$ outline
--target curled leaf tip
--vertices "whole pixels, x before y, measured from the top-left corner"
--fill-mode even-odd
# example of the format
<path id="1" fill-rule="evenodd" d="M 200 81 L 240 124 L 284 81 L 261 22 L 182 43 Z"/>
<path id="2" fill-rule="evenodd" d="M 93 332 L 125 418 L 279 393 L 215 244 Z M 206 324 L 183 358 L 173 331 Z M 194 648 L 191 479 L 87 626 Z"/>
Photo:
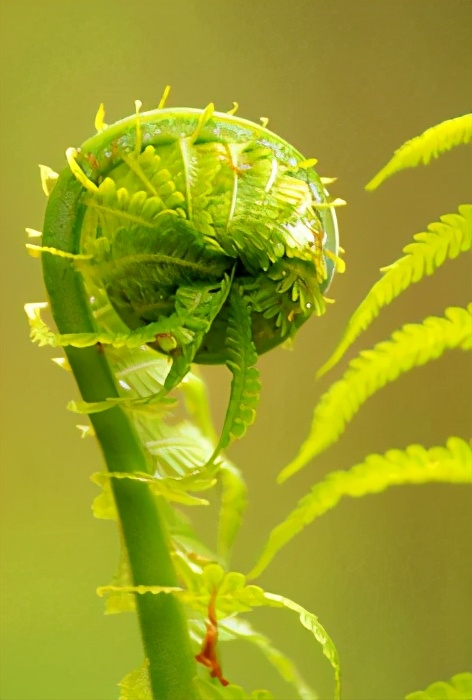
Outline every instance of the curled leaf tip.
<path id="1" fill-rule="evenodd" d="M 97 192 L 98 188 L 96 184 L 91 181 L 77 163 L 76 159 L 78 155 L 78 151 L 73 147 L 69 147 L 66 151 L 66 158 L 71 171 L 75 177 L 88 191 L 93 192 Z"/>
<path id="2" fill-rule="evenodd" d="M 105 114 L 105 110 L 104 103 L 100 103 L 99 107 L 96 114 L 94 124 L 96 131 L 99 133 L 106 129 L 108 126 L 104 121 Z"/>
<path id="3" fill-rule="evenodd" d="M 28 303 L 24 305 L 25 312 L 30 320 L 34 321 L 40 318 L 40 310 L 48 308 L 48 302 L 35 302 L 31 303 Z"/>
<path id="4" fill-rule="evenodd" d="M 40 172 L 41 183 L 43 191 L 48 198 L 55 185 L 59 175 L 48 166 L 39 164 Z"/>

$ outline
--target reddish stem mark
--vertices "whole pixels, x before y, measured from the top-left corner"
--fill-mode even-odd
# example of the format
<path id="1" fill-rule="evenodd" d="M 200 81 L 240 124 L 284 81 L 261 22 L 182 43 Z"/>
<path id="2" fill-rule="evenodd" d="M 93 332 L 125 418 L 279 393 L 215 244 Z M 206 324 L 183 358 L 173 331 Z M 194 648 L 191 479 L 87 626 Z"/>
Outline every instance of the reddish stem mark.
<path id="1" fill-rule="evenodd" d="M 99 162 L 96 157 L 93 153 L 86 153 L 88 154 L 84 154 L 84 156 L 88 162 L 91 168 L 95 170 L 99 168 L 100 166 Z"/>
<path id="2" fill-rule="evenodd" d="M 206 632 L 200 653 L 195 657 L 197 661 L 210 669 L 210 674 L 212 678 L 217 678 L 224 687 L 230 683 L 223 677 L 222 670 L 216 654 L 216 649 L 218 641 L 218 627 L 215 606 L 217 592 L 214 590 L 211 595 L 208 608 L 208 621 L 206 624 Z"/>

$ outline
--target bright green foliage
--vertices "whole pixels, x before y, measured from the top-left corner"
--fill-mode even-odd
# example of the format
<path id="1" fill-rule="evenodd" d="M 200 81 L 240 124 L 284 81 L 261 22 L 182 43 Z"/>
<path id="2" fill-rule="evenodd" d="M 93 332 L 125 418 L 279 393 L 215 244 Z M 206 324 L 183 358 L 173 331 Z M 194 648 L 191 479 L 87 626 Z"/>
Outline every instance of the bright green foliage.
<path id="1" fill-rule="evenodd" d="M 260 386 L 259 373 L 255 365 L 257 361 L 257 353 L 252 339 L 251 326 L 251 319 L 247 303 L 239 289 L 235 287 L 230 298 L 230 308 L 226 338 L 227 352 L 228 359 L 226 363 L 233 375 L 229 403 L 216 454 L 227 447 L 231 441 L 244 435 L 248 427 L 254 420 L 260 393 Z"/>
<path id="2" fill-rule="evenodd" d="M 467 672 L 458 674 L 452 677 L 450 682 L 435 682 L 423 691 L 418 691 L 411 693 L 406 696 L 405 700 L 470 700 L 472 697 L 472 673 Z"/>
<path id="3" fill-rule="evenodd" d="M 154 700 L 151 689 L 148 668 L 148 663 L 145 661 L 139 668 L 126 675 L 119 684 L 120 690 L 120 695 L 119 700 Z"/>
<path id="4" fill-rule="evenodd" d="M 57 334 L 50 330 L 40 317 L 40 310 L 48 304 L 26 304 L 31 331 L 30 336 L 33 342 L 37 342 L 39 346 L 66 347 L 71 346 L 79 348 L 93 347 L 99 343 L 103 345 L 110 345 L 115 348 L 124 348 L 135 349 L 155 340 L 156 335 L 170 333 L 175 327 L 175 319 L 166 319 L 132 331 L 119 333 L 107 332 Z"/>
<path id="5" fill-rule="evenodd" d="M 310 631 L 321 646 L 324 654 L 331 664 L 335 677 L 335 700 L 340 697 L 340 670 L 338 653 L 334 644 L 316 616 L 286 597 L 266 592 L 260 587 L 253 585 L 247 585 L 244 575 L 238 572 L 225 572 L 222 567 L 216 564 L 209 564 L 200 572 L 196 572 L 187 579 L 188 589 L 157 586 L 103 586 L 98 589 L 99 595 L 108 596 L 117 592 L 160 595 L 174 595 L 186 605 L 205 617 L 211 596 L 216 591 L 215 607 L 218 619 L 223 619 L 241 612 L 247 612 L 256 607 L 269 607 L 284 608 L 296 613 L 301 624 Z"/>
<path id="6" fill-rule="evenodd" d="M 194 681 L 194 683 L 199 693 L 198 697 L 202 700 L 274 700 L 272 694 L 266 690 L 255 690 L 248 694 L 240 685 L 230 684 L 225 687 L 216 682 L 211 682 L 198 676 Z"/>
<path id="7" fill-rule="evenodd" d="M 408 141 L 399 148 L 389 162 L 366 186 L 366 190 L 374 190 L 386 179 L 398 171 L 408 168 L 413 168 L 422 163 L 426 165 L 434 158 L 458 145 L 468 143 L 472 138 L 472 114 L 465 115 L 445 121 L 428 129 L 420 135 Z"/>
<path id="8" fill-rule="evenodd" d="M 446 309 L 444 317 L 430 317 L 418 324 L 407 324 L 393 333 L 390 340 L 380 342 L 370 350 L 363 351 L 349 363 L 348 368 L 341 379 L 333 384 L 321 398 L 315 409 L 310 433 L 295 459 L 283 469 L 279 476 L 279 481 L 283 481 L 307 464 L 309 460 L 324 450 L 342 434 L 346 425 L 353 417 L 365 401 L 379 389 L 398 378 L 401 374 L 440 357 L 446 350 L 457 348 L 467 350 L 472 347 L 472 304 L 467 309 L 453 307 Z"/>
<path id="9" fill-rule="evenodd" d="M 222 489 L 221 498 L 221 503 L 218 526 L 218 533 L 217 552 L 223 561 L 228 562 L 230 558 L 232 547 L 242 522 L 242 518 L 247 506 L 247 487 L 241 471 L 237 467 L 227 460 L 223 460 L 220 464 L 220 476 Z"/>
<path id="10" fill-rule="evenodd" d="M 110 166 L 110 154 L 101 142 L 107 143 L 107 130 L 85 145 L 93 151 L 95 162 L 89 178 L 89 160 L 74 149 L 68 151 L 69 167 L 85 189 L 80 203 L 85 206 L 80 252 L 85 258 L 79 268 L 85 278 L 105 288 L 112 306 L 129 328 L 136 329 L 156 321 L 173 319 L 168 331 L 156 333 L 156 347 L 169 354 L 178 366 L 168 377 L 167 390 L 174 386 L 190 361 L 225 363 L 224 338 L 227 308 L 221 304 L 216 315 L 179 311 L 179 295 L 184 287 L 188 296 L 200 299 L 201 285 L 211 286 L 233 276 L 246 298 L 254 300 L 260 287 L 264 285 L 271 307 L 278 307 L 277 319 L 254 302 L 254 338 L 259 354 L 293 334 L 306 317 L 323 310 L 319 300 L 332 275 L 333 265 L 322 253 L 325 245 L 336 258 L 335 225 L 331 207 L 320 179 L 314 176 L 312 169 L 291 147 L 270 141 L 270 134 L 248 124 L 232 124 L 226 136 L 226 115 L 216 115 L 212 104 L 197 117 L 194 113 L 180 117 L 180 124 L 169 127 L 165 114 L 154 113 L 155 123 L 148 132 L 146 119 L 127 126 L 135 140 L 134 149 L 122 148 L 118 161 Z M 279 270 L 302 261 L 300 286 L 310 292 L 305 299 L 290 288 L 282 289 L 271 273 L 277 264 Z M 94 171 L 103 159 L 105 172 L 98 182 Z M 157 137 L 164 122 L 169 129 L 165 138 Z M 117 144 L 110 140 L 112 151 Z"/>
<path id="11" fill-rule="evenodd" d="M 173 359 L 171 370 L 166 378 L 164 386 L 166 391 L 170 391 L 182 381 L 191 369 L 191 365 L 205 336 L 209 331 L 213 322 L 220 312 L 227 298 L 231 288 L 231 278 L 225 275 L 222 281 L 217 283 L 195 283 L 190 287 L 180 286 L 175 295 L 175 307 L 178 320 L 177 329 L 185 329 L 194 334 L 187 340 L 182 334 L 180 352 Z"/>
<path id="12" fill-rule="evenodd" d="M 337 649 L 317 617 L 291 600 L 248 583 L 243 573 L 226 570 L 248 498 L 242 473 L 222 453 L 234 439 L 242 437 L 254 419 L 260 392 L 257 356 L 292 337 L 308 316 L 325 312 L 325 292 L 339 261 L 333 205 L 312 165 L 286 143 L 261 126 L 215 112 L 212 103 L 204 110 L 163 110 L 167 89 L 157 111 L 136 115 L 107 128 L 102 105 L 96 119 L 97 136 L 66 154 L 70 168 L 59 176 L 42 166 L 43 190 L 50 196 L 43 245 L 28 244 L 29 253 L 42 259 L 52 311 L 60 333 L 52 332 L 39 315 L 45 304 L 27 306 L 32 338 L 41 345 L 62 346 L 86 400 L 69 405 L 75 411 L 89 416 L 106 458 L 108 471 L 91 477 L 102 490 L 93 503 L 95 517 L 120 521 L 121 557 L 111 583 L 98 589 L 108 614 L 138 609 L 146 656 L 144 664 L 120 681 L 120 700 L 147 700 L 184 696 L 188 700 L 273 700 L 268 690 L 248 691 L 226 680 L 218 661 L 218 645 L 240 638 L 257 647 L 303 700 L 316 698 L 291 661 L 239 616 L 260 607 L 286 608 L 314 637 L 334 670 L 334 700 L 340 698 L 340 669 Z M 409 370 L 441 356 L 446 349 L 472 347 L 471 307 L 446 309 L 445 316 L 403 326 L 387 340 L 353 359 L 343 377 L 324 394 L 316 409 L 311 433 L 295 460 L 280 474 L 283 480 L 336 440 L 365 400 L 377 390 Z M 348 471 L 334 471 L 315 486 L 271 534 L 251 577 L 260 574 L 280 548 L 317 517 L 336 506 L 344 496 L 358 497 L 403 484 L 472 482 L 471 447 L 460 438 L 449 438 L 445 447 L 424 448 L 418 445 L 369 456 Z M 472 205 L 464 205 L 420 233 L 404 250 L 405 256 L 388 267 L 352 317 L 342 341 L 322 371 L 332 366 L 386 305 L 410 286 L 471 247 Z M 367 187 L 372 189 L 397 170 L 413 166 L 472 138 L 472 114 L 435 126 L 403 146 Z M 232 373 L 230 399 L 220 438 L 214 431 L 204 383 L 191 369 L 192 363 L 225 363 Z M 218 481 L 221 487 L 217 553 L 199 539 L 186 514 L 176 508 L 208 503 L 194 493 L 208 492 Z M 407 698 L 470 698 L 471 674 L 462 674 Z M 155 620 L 168 620 L 161 628 Z"/>
<path id="13" fill-rule="evenodd" d="M 201 505 L 208 505 L 208 501 L 193 496 L 187 491 L 197 491 L 209 489 L 216 483 L 216 479 L 211 475 L 203 475 L 200 473 L 190 474 L 186 477 L 179 478 L 167 477 L 163 477 L 140 472 L 124 473 L 126 472 L 105 472 L 101 476 L 110 478 L 123 479 L 128 479 L 147 484 L 155 495 L 164 497 L 168 500 L 183 504 L 188 506 Z"/>
<path id="14" fill-rule="evenodd" d="M 124 592 L 121 589 L 122 586 L 128 586 L 132 583 L 131 576 L 131 572 L 125 545 L 120 535 L 120 553 L 118 565 L 110 583 L 110 585 L 117 588 L 105 598 L 105 614 L 109 615 L 126 612 L 135 612 L 136 608 L 134 593 Z"/>
<path id="15" fill-rule="evenodd" d="M 452 483 L 472 483 L 472 451 L 470 445 L 460 438 L 450 437 L 445 447 L 435 447 L 428 449 L 419 445 L 410 445 L 404 450 L 390 450 L 383 454 L 371 454 L 362 462 L 345 471 L 335 471 L 328 473 L 324 479 L 314 485 L 309 493 L 301 499 L 294 510 L 271 533 L 263 552 L 256 565 L 249 575 L 252 578 L 259 576 L 278 551 L 314 520 L 336 506 L 343 497 L 357 498 L 362 496 L 381 492 L 392 486 L 437 482 Z"/>
<path id="16" fill-rule="evenodd" d="M 213 443 L 217 443 L 217 435 L 213 423 L 209 404 L 207 387 L 204 381 L 201 377 L 196 366 L 194 366 L 193 371 L 186 376 L 180 386 L 183 396 L 186 411 L 199 428 L 204 437 Z"/>
<path id="17" fill-rule="evenodd" d="M 92 511 L 95 518 L 108 520 L 117 520 L 118 518 L 110 484 L 110 479 L 102 473 L 95 473 L 90 476 L 91 481 L 101 488 L 101 493 L 94 498 L 92 505 Z"/>
<path id="18" fill-rule="evenodd" d="M 247 621 L 236 617 L 228 618 L 219 625 L 222 642 L 234 639 L 242 639 L 256 646 L 260 651 L 275 668 L 286 682 L 292 684 L 301 700 L 316 700 L 317 696 L 315 692 L 309 687 L 301 676 L 293 662 L 284 654 L 280 650 L 275 648 L 267 637 L 253 628 Z"/>
<path id="19" fill-rule="evenodd" d="M 193 683 L 198 693 L 198 697 L 202 700 L 273 700 L 273 696 L 267 690 L 255 690 L 249 695 L 240 685 L 230 684 L 225 687 L 218 683 L 210 681 L 202 677 L 195 677 Z M 121 691 L 120 700 L 153 700 L 146 663 L 144 663 L 141 667 L 130 673 L 119 683 Z"/>
<path id="20" fill-rule="evenodd" d="M 362 331 L 366 330 L 379 313 L 382 308 L 390 303 L 412 284 L 418 282 L 426 276 L 431 275 L 447 260 L 456 258 L 459 254 L 470 250 L 472 243 L 472 205 L 461 205 L 457 214 L 442 215 L 440 222 L 434 222 L 428 226 L 428 231 L 416 234 L 413 243 L 409 243 L 403 250 L 406 255 L 390 265 L 382 268 L 383 276 L 375 283 L 350 319 L 340 343 L 330 358 L 318 371 L 317 376 L 321 376 L 337 363 Z"/>

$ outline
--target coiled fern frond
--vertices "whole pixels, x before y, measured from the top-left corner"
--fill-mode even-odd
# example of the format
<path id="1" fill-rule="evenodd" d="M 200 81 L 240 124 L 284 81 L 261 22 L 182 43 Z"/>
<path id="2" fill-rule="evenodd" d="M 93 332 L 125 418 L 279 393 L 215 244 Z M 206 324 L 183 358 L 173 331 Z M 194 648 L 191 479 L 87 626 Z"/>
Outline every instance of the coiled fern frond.
<path id="1" fill-rule="evenodd" d="M 80 389 L 83 401 L 69 403 L 70 410 L 89 416 L 93 427 L 81 426 L 84 435 L 97 435 L 109 469 L 92 476 L 102 491 L 92 506 L 96 517 L 118 520 L 122 548 L 118 568 L 107 591 L 106 613 L 138 609 L 146 659 L 141 668 L 123 678 L 121 699 L 165 698 L 247 697 L 247 693 L 225 680 L 216 653 L 218 619 L 231 618 L 226 638 L 242 637 L 261 647 L 263 637 L 238 624 L 237 613 L 263 605 L 291 608 L 314 635 L 333 667 L 339 695 L 339 664 L 336 649 L 315 616 L 287 599 L 244 585 L 242 574 L 224 573 L 246 504 L 246 487 L 241 473 L 223 454 L 231 441 L 242 436 L 254 419 L 260 392 L 257 356 L 293 337 L 304 321 L 325 311 L 325 295 L 339 261 L 335 205 L 313 167 L 316 160 L 303 158 L 293 147 L 267 129 L 265 120 L 259 125 L 215 110 L 213 104 L 204 109 L 165 109 L 166 90 L 157 110 L 141 114 L 139 101 L 134 115 L 108 127 L 101 105 L 95 123 L 98 133 L 77 149 L 66 150 L 68 167 L 59 175 L 41 165 L 42 187 L 48 198 L 42 244 L 28 243 L 29 254 L 42 258 L 44 276 L 57 333 L 41 318 L 47 304 L 30 304 L 26 307 L 33 340 L 44 346 L 63 347 Z M 232 374 L 229 403 L 220 438 L 213 429 L 205 391 L 193 368 L 198 364 L 225 364 Z M 203 545 L 188 520 L 173 505 L 200 507 L 209 503 L 205 496 L 218 481 L 222 487 L 218 527 L 218 553 Z M 290 661 L 272 647 L 266 654 L 304 698 L 314 697 Z M 170 414 L 179 398 L 189 416 L 177 419 Z M 271 697 L 267 691 L 254 692 L 254 700 Z M 216 687 L 207 675 L 220 681 Z"/>

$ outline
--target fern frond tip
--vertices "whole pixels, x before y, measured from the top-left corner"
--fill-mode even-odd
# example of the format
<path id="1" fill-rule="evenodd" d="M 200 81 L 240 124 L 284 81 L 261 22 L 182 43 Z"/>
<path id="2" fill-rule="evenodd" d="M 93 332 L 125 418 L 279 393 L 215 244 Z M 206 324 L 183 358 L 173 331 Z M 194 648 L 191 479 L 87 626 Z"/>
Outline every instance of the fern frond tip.
<path id="1" fill-rule="evenodd" d="M 432 159 L 436 159 L 441 154 L 459 145 L 468 143 L 472 138 L 472 112 L 458 117 L 444 121 L 426 130 L 420 135 L 409 140 L 396 150 L 393 156 L 387 164 L 364 186 L 367 191 L 373 191 L 385 180 L 395 173 L 408 168 L 413 168 L 420 164 L 427 165 Z"/>

